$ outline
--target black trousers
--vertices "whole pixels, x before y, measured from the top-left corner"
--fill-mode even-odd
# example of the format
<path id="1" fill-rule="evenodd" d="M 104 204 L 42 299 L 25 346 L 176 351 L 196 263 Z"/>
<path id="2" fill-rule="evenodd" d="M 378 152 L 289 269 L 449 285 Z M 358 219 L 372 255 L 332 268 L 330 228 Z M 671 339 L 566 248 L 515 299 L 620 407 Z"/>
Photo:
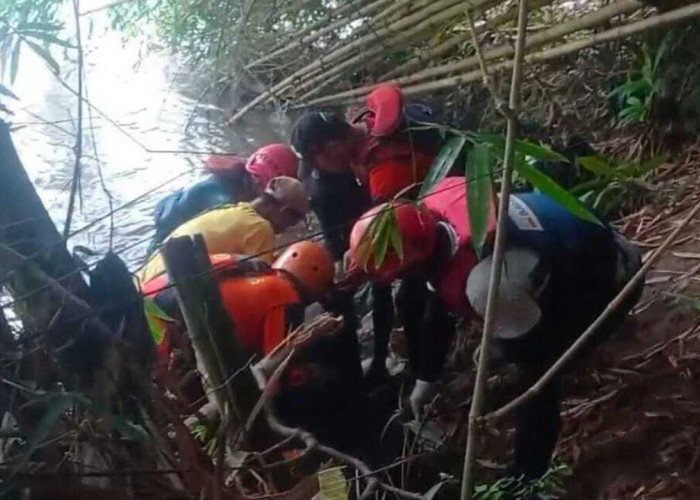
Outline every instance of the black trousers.
<path id="1" fill-rule="evenodd" d="M 594 349 L 607 339 L 624 321 L 629 312 L 639 300 L 643 287 L 643 281 L 628 299 L 597 331 L 584 346 L 577 356 L 532 399 L 516 411 L 516 425 L 514 463 L 511 475 L 516 476 L 523 475 L 527 478 L 536 478 L 547 472 L 561 426 L 560 415 L 561 389 L 563 377 L 580 362 L 590 355 Z M 507 357 L 516 364 L 520 372 L 519 383 L 521 392 L 533 385 L 586 329 L 604 309 L 615 293 L 599 293 L 593 305 L 580 301 L 571 301 L 569 308 L 556 301 L 554 307 L 560 308 L 556 312 L 544 310 L 541 325 L 520 340 L 498 342 Z"/>
<path id="2" fill-rule="evenodd" d="M 402 280 L 397 296 L 397 308 L 402 318 L 407 342 L 411 369 L 417 379 L 433 382 L 440 376 L 445 357 L 455 332 L 455 321 L 449 314 L 436 294 L 427 289 L 425 277 L 413 277 Z"/>

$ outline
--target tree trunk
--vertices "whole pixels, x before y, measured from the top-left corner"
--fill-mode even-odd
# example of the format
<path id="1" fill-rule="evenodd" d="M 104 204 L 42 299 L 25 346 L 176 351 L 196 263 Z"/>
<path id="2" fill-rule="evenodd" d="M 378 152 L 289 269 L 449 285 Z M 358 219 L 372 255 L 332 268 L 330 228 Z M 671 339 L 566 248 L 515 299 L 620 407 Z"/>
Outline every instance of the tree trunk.
<path id="1" fill-rule="evenodd" d="M 4 244 L 22 256 L 31 258 L 49 277 L 62 282 L 65 287 L 80 296 L 84 296 L 87 287 L 81 276 L 76 272 L 77 266 L 67 250 L 66 246 L 34 188 L 24 169 L 13 144 L 8 125 L 0 120 L 0 244 Z M 21 295 L 32 291 L 21 286 L 21 276 L 7 276 L 7 284 L 13 293 Z M 4 281 L 0 275 L 0 282 Z"/>

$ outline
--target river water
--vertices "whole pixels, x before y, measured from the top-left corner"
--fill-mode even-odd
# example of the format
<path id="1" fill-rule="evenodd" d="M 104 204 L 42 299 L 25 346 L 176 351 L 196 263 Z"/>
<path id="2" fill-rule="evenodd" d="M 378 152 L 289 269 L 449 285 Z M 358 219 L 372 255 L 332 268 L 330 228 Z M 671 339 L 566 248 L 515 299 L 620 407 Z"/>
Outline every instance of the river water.
<path id="1" fill-rule="evenodd" d="M 246 155 L 262 144 L 286 139 L 290 124 L 288 119 L 269 113 L 251 114 L 233 129 L 224 125 L 225 111 L 201 98 L 206 82 L 189 68 L 180 63 L 177 56 L 147 51 L 139 40 L 123 41 L 120 33 L 108 30 L 105 12 L 81 18 L 84 35 L 86 96 L 91 106 L 84 105 L 81 196 L 71 226 L 71 232 L 95 224 L 69 239 L 69 248 L 79 244 L 102 254 L 110 249 L 110 203 L 105 188 L 112 195 L 114 208 L 132 203 L 114 213 L 113 247 L 134 270 L 141 262 L 153 230 L 152 213 L 156 202 L 172 190 L 187 186 L 206 174 L 202 164 L 208 152 L 233 152 Z M 65 222 L 75 156 L 74 150 L 78 100 L 74 94 L 53 75 L 42 60 L 25 48 L 22 52 L 17 80 L 10 87 L 21 100 L 6 102 L 15 114 L 11 121 L 15 129 L 13 138 L 23 164 L 56 225 L 62 231 Z M 61 65 L 61 78 L 71 89 L 77 89 L 77 66 L 74 53 L 57 57 Z M 65 37 L 74 33 L 74 20 L 67 15 Z M 82 9 L 86 11 L 101 1 L 82 1 Z M 100 167 L 105 186 L 100 182 Z M 89 22 L 94 25 L 92 31 L 87 28 Z"/>

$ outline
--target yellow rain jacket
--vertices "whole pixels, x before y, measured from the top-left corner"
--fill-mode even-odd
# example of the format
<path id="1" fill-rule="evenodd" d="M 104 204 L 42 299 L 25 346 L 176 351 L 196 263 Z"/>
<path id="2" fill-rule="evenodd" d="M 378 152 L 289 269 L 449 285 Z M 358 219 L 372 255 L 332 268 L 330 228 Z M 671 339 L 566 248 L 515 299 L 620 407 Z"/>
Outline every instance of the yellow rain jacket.
<path id="1" fill-rule="evenodd" d="M 273 260 L 274 232 L 271 224 L 254 210 L 249 203 L 239 203 L 235 205 L 228 205 L 205 212 L 180 226 L 171 233 L 170 238 L 188 235 L 202 234 L 209 254 L 234 254 L 253 255 L 271 264 Z M 165 272 L 165 265 L 160 252 L 155 252 L 139 273 L 140 281 L 144 283 Z"/>

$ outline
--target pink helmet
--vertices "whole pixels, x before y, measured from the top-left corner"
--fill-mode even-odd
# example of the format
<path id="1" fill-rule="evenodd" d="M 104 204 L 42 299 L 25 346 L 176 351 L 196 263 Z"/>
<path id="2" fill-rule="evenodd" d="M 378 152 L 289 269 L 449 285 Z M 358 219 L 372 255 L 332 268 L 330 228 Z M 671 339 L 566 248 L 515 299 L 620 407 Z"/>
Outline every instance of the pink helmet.
<path id="1" fill-rule="evenodd" d="M 283 144 L 276 143 L 261 147 L 248 158 L 246 165 L 246 169 L 252 176 L 256 184 L 260 189 L 264 189 L 265 187 L 272 178 L 283 176 L 297 178 L 298 174 L 298 158 L 290 146 Z"/>

